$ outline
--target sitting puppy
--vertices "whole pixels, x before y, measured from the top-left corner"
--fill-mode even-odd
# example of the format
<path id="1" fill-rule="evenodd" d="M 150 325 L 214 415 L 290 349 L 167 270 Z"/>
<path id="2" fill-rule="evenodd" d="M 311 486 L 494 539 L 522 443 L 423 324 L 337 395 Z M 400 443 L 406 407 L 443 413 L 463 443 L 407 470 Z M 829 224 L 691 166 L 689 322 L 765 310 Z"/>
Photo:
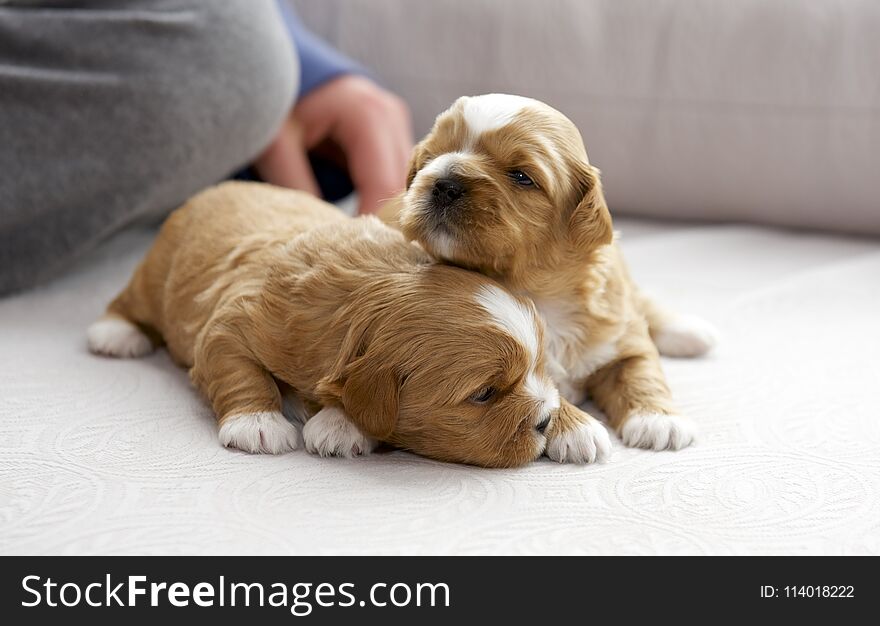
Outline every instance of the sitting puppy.
<path id="1" fill-rule="evenodd" d="M 303 427 L 306 449 L 322 455 L 366 455 L 381 441 L 441 460 L 500 467 L 523 464 L 545 453 L 559 461 L 587 462 L 603 456 L 610 444 L 598 433 L 578 428 L 581 411 L 559 400 L 557 389 L 545 372 L 542 326 L 530 302 L 513 297 L 489 278 L 457 268 L 439 265 L 418 246 L 374 218 L 351 218 L 307 194 L 256 183 L 228 182 L 198 194 L 170 216 L 131 281 L 87 334 L 93 352 L 120 357 L 139 357 L 164 342 L 175 362 L 190 369 L 192 382 L 209 400 L 217 416 L 221 443 L 250 452 L 280 453 L 297 447 L 297 430 L 282 414 L 282 397 L 285 391 L 318 410 Z"/>
<path id="2" fill-rule="evenodd" d="M 578 405 L 588 391 L 627 445 L 659 450 L 683 448 L 694 440 L 692 423 L 676 413 L 657 355 L 694 356 L 705 353 L 714 343 L 712 327 L 698 319 L 677 317 L 661 310 L 640 293 L 630 278 L 614 237 L 611 218 L 603 196 L 598 170 L 590 164 L 578 129 L 565 116 L 541 102 L 517 96 L 496 94 L 461 98 L 438 117 L 432 131 L 414 150 L 406 191 L 400 202 L 399 225 L 409 238 L 417 240 L 436 257 L 495 278 L 514 293 L 531 297 L 546 325 L 545 344 L 550 372 L 564 397 Z"/>

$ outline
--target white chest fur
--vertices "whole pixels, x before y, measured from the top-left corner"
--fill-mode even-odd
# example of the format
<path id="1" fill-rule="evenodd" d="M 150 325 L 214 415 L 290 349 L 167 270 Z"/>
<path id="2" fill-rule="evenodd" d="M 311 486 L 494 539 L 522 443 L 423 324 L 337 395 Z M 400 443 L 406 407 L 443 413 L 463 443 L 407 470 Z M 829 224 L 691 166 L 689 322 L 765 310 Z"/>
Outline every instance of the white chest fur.
<path id="1" fill-rule="evenodd" d="M 591 337 L 590 330 L 582 315 L 578 315 L 577 304 L 556 300 L 536 300 L 535 304 L 545 324 L 544 343 L 551 375 L 559 387 L 560 393 L 570 401 L 579 402 L 583 400 L 583 384 L 590 375 L 616 358 L 618 353 L 616 347 L 618 336 L 598 338 Z"/>

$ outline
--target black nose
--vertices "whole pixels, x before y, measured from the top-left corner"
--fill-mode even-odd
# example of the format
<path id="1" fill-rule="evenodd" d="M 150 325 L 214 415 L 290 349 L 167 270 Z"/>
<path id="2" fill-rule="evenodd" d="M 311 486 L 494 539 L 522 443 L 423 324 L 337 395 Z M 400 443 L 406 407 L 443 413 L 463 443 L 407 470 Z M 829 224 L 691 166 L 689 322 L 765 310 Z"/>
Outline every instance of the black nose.
<path id="1" fill-rule="evenodd" d="M 550 422 L 550 418 L 551 417 L 547 416 L 539 423 L 535 427 L 538 432 L 542 434 L 544 433 Z"/>
<path id="2" fill-rule="evenodd" d="M 465 190 L 463 185 L 454 179 L 448 178 L 441 178 L 436 181 L 433 188 L 432 193 L 435 202 L 442 204 L 447 204 L 452 202 L 462 196 Z"/>

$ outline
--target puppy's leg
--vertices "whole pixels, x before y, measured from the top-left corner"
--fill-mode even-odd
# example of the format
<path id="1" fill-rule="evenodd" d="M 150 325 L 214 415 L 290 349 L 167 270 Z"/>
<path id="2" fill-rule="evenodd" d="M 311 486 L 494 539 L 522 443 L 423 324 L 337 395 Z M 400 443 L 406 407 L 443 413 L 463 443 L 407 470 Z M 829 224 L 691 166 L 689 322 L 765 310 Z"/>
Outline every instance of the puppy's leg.
<path id="1" fill-rule="evenodd" d="M 696 316 L 680 315 L 668 311 L 645 296 L 641 296 L 641 309 L 649 327 L 651 338 L 662 355 L 673 357 L 693 357 L 700 356 L 708 352 L 717 342 L 718 332 L 712 324 Z"/>
<path id="2" fill-rule="evenodd" d="M 330 406 L 322 408 L 314 403 L 298 396 L 288 387 L 281 385 L 284 414 L 303 425 L 303 438 L 307 451 L 322 456 L 339 456 L 350 457 L 368 454 L 378 445 L 378 441 L 367 436 L 358 428 L 342 409 Z"/>
<path id="3" fill-rule="evenodd" d="M 303 429 L 303 437 L 306 448 L 310 453 L 317 454 L 323 457 L 332 456 L 352 457 L 369 454 L 378 445 L 378 441 L 364 434 L 341 408 L 327 405 L 307 421 Z"/>
<path id="4" fill-rule="evenodd" d="M 656 351 L 651 350 L 641 355 L 627 357 L 608 365 L 597 372 L 587 381 L 588 390 L 597 404 L 608 416 L 612 425 L 618 432 L 626 445 L 657 450 L 684 448 L 693 442 L 695 435 L 695 426 L 688 419 L 676 414 L 668 387 L 665 380 Z"/>
<path id="5" fill-rule="evenodd" d="M 283 416 L 281 394 L 271 374 L 250 356 L 238 338 L 230 333 L 217 332 L 205 338 L 197 348 L 194 365 L 190 372 L 193 383 L 207 396 L 218 418 L 220 442 L 227 447 L 233 447 L 252 453 L 264 453 L 279 454 L 295 449 L 298 445 L 297 429 Z"/>
<path id="6" fill-rule="evenodd" d="M 559 409 L 552 418 L 546 435 L 547 439 L 545 454 L 552 459 L 561 463 L 589 463 L 608 460 L 611 453 L 611 442 L 606 429 L 599 421 L 570 403 L 566 399 L 561 399 Z"/>

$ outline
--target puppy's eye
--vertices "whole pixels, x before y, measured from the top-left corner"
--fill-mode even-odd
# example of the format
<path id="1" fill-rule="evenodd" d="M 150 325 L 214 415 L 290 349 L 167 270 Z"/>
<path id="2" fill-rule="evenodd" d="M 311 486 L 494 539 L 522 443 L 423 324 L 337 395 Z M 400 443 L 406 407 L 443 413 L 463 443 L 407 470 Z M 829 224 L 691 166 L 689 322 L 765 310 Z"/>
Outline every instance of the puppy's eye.
<path id="1" fill-rule="evenodd" d="M 508 176 L 516 183 L 519 185 L 528 187 L 529 186 L 533 186 L 534 184 L 533 180 L 529 176 L 523 172 L 519 170 L 513 170 L 508 172 Z"/>
<path id="2" fill-rule="evenodd" d="M 497 391 L 494 387 L 484 387 L 474 394 L 470 396 L 469 400 L 476 404 L 484 404 L 490 401 L 495 395 Z"/>

